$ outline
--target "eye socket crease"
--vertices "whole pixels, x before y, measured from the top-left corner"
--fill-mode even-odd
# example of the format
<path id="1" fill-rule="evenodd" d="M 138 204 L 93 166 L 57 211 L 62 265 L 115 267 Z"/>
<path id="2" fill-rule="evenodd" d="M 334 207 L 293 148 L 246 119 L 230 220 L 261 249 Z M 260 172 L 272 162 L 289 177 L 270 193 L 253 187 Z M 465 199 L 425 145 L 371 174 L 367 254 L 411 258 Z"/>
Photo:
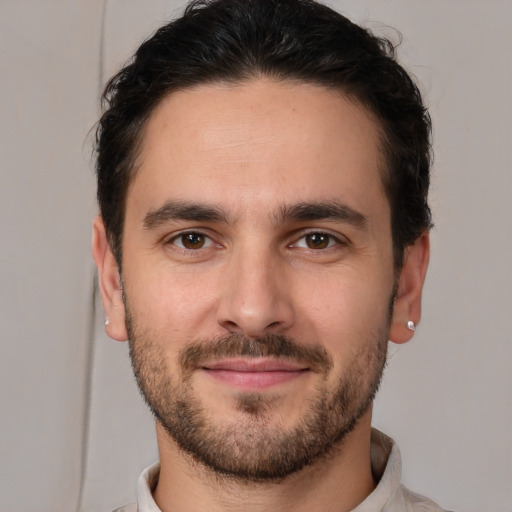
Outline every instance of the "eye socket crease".
<path id="1" fill-rule="evenodd" d="M 171 243 L 184 250 L 198 250 L 208 248 L 214 245 L 214 243 L 212 239 L 203 233 L 196 231 L 186 231 L 172 237 L 167 243 Z"/>
<path id="2" fill-rule="evenodd" d="M 339 245 L 345 246 L 348 244 L 338 237 L 328 232 L 317 230 L 302 234 L 295 242 L 286 245 L 289 248 L 300 248 L 318 251 L 327 249 Z M 196 230 L 187 230 L 174 235 L 164 242 L 167 244 L 171 244 L 182 250 L 191 251 L 195 251 L 203 249 L 207 249 L 214 246 L 215 242 L 206 234 Z"/>
<path id="3" fill-rule="evenodd" d="M 283 257 L 287 252 L 289 257 L 302 259 L 303 258 L 309 259 L 313 258 L 317 261 L 328 262 L 338 261 L 352 245 L 351 241 L 341 234 L 320 228 L 305 228 L 297 231 L 285 241 L 281 248 Z M 210 231 L 199 228 L 190 228 L 172 234 L 161 240 L 169 258 L 190 262 L 209 261 L 220 255 L 219 251 L 226 247 L 218 237 L 210 234 Z"/>
<path id="4" fill-rule="evenodd" d="M 349 245 L 340 238 L 341 237 L 336 236 L 331 233 L 319 230 L 315 230 L 304 234 L 294 242 L 288 245 L 289 248 L 294 248 L 305 249 L 315 251 L 327 250 L 337 246 L 344 246 Z"/>
<path id="5" fill-rule="evenodd" d="M 343 203 L 336 201 L 321 201 L 319 202 L 301 202 L 281 205 L 270 213 L 270 220 L 274 226 L 303 225 L 302 229 L 296 229 L 297 236 L 289 239 L 286 248 L 293 250 L 307 251 L 311 254 L 327 254 L 352 245 L 350 239 L 338 232 L 333 232 L 323 226 L 314 224 L 326 222 L 335 226 L 342 226 L 362 232 L 369 230 L 369 221 L 367 216 Z M 170 200 L 158 209 L 148 211 L 143 222 L 144 229 L 150 231 L 164 228 L 167 224 L 186 223 L 216 225 L 236 226 L 237 218 L 218 205 Z M 189 225 L 187 229 L 176 232 L 162 240 L 165 246 L 183 254 L 199 256 L 223 246 L 210 234 L 211 228 L 204 229 Z M 188 242 L 182 237 L 197 235 L 200 240 L 191 238 Z M 310 222 L 314 225 L 307 226 Z"/>
<path id="6" fill-rule="evenodd" d="M 202 252 L 214 249 L 219 249 L 223 246 L 209 233 L 209 230 L 206 231 L 200 228 L 190 228 L 177 231 L 161 239 L 159 243 L 166 247 L 172 246 L 172 248 L 185 253 Z"/>

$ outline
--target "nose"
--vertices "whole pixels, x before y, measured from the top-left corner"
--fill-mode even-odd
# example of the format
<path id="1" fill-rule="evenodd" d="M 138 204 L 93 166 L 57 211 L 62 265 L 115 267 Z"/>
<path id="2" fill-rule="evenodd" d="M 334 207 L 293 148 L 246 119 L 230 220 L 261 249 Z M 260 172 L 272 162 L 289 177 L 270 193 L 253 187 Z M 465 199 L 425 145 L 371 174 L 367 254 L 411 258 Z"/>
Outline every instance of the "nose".
<path id="1" fill-rule="evenodd" d="M 287 275 L 285 264 L 280 258 L 270 250 L 264 251 L 240 251 L 232 257 L 224 274 L 221 295 L 217 310 L 218 322 L 226 331 L 244 334 L 250 337 L 256 337 L 270 332 L 275 333 L 283 333 L 293 325 L 294 321 L 293 295 Z"/>

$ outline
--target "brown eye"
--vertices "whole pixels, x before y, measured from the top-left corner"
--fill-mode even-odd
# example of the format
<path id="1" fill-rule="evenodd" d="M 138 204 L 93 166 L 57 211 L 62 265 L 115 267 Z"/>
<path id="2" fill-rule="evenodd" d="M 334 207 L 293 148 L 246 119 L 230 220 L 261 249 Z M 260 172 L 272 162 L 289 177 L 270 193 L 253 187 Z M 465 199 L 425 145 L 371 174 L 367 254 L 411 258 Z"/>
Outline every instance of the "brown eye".
<path id="1" fill-rule="evenodd" d="M 196 250 L 204 248 L 211 245 L 211 241 L 208 237 L 201 233 L 195 232 L 189 232 L 187 233 L 183 233 L 172 240 L 172 243 L 178 247 L 189 250 Z"/>
<path id="2" fill-rule="evenodd" d="M 328 247 L 332 244 L 333 237 L 325 233 L 311 233 L 304 237 L 307 247 L 311 249 L 324 249 Z"/>

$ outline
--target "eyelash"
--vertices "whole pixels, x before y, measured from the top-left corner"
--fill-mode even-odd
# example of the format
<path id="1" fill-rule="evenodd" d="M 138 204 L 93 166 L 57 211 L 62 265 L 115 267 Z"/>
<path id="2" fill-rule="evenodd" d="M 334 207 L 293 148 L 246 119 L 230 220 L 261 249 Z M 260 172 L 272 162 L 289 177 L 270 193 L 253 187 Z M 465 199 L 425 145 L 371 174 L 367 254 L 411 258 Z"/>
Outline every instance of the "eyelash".
<path id="1" fill-rule="evenodd" d="M 347 245 L 347 243 L 342 241 L 340 238 L 330 233 L 323 231 L 312 231 L 305 233 L 293 243 L 288 246 L 293 248 L 296 247 L 313 251 L 318 252 L 330 249 L 339 245 Z M 327 239 L 327 247 L 312 247 L 308 246 L 304 247 L 300 247 L 299 244 L 300 241 L 304 240 L 307 246 L 307 241 L 306 241 L 308 237 L 321 237 L 320 244 L 323 239 Z"/>
<path id="2" fill-rule="evenodd" d="M 193 230 L 181 232 L 179 234 L 175 235 L 168 240 L 165 244 L 173 245 L 182 251 L 191 252 L 195 252 L 201 249 L 205 249 L 209 248 L 215 244 L 211 237 L 202 232 Z M 206 248 L 203 244 L 201 247 L 195 248 L 185 247 L 183 244 L 183 240 L 188 236 L 194 236 L 200 237 L 204 240 L 207 245 Z M 174 242 L 181 240 L 182 242 L 181 246 Z"/>
<path id="3" fill-rule="evenodd" d="M 296 241 L 288 245 L 289 248 L 295 248 L 304 249 L 316 252 L 324 251 L 340 245 L 344 246 L 349 245 L 344 241 L 330 233 L 323 231 L 311 231 L 301 235 Z M 201 250 L 208 249 L 214 246 L 215 244 L 214 240 L 209 236 L 201 231 L 191 230 L 181 232 L 168 239 L 166 244 L 171 245 L 184 252 L 191 253 L 197 252 Z M 197 237 L 201 237 L 204 243 L 199 247 L 195 248 L 191 247 L 186 247 L 183 242 L 187 236 L 191 237 L 195 235 Z M 321 245 L 323 240 L 327 239 L 327 245 L 324 247 L 312 247 L 308 245 L 307 237 L 319 237 L 320 239 L 319 245 Z M 303 239 L 305 247 L 300 245 L 300 244 Z M 180 246 L 175 242 L 181 241 Z M 216 247 L 221 247 L 218 243 Z"/>

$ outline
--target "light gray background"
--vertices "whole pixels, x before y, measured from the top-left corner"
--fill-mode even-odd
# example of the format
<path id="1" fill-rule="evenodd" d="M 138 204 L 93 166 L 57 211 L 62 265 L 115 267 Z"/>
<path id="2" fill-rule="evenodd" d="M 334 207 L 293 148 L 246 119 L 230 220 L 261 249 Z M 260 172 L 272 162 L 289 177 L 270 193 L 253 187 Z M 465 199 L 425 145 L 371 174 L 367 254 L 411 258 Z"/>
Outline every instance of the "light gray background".
<path id="1" fill-rule="evenodd" d="M 94 183 L 87 133 L 97 118 L 100 84 L 128 58 L 144 35 L 181 10 L 182 2 L 166 0 L 0 0 L 0 331 L 0 512 L 104 512 L 134 499 L 137 474 L 157 457 L 151 418 L 142 405 L 132 380 L 125 345 L 110 341 L 103 336 L 101 308 L 94 296 L 94 271 L 89 249 L 90 225 L 95 212 Z M 432 196 L 436 227 L 432 234 L 432 259 L 425 292 L 423 321 L 412 343 L 394 348 L 375 410 L 375 425 L 395 437 L 404 455 L 404 483 L 456 511 L 509 511 L 512 485 L 511 320 L 512 314 L 512 139 L 512 2 L 508 0 L 331 0 L 329 4 L 382 34 L 397 38 L 391 26 L 404 33 L 400 54 L 408 69 L 422 82 L 435 126 L 435 162 Z"/>

